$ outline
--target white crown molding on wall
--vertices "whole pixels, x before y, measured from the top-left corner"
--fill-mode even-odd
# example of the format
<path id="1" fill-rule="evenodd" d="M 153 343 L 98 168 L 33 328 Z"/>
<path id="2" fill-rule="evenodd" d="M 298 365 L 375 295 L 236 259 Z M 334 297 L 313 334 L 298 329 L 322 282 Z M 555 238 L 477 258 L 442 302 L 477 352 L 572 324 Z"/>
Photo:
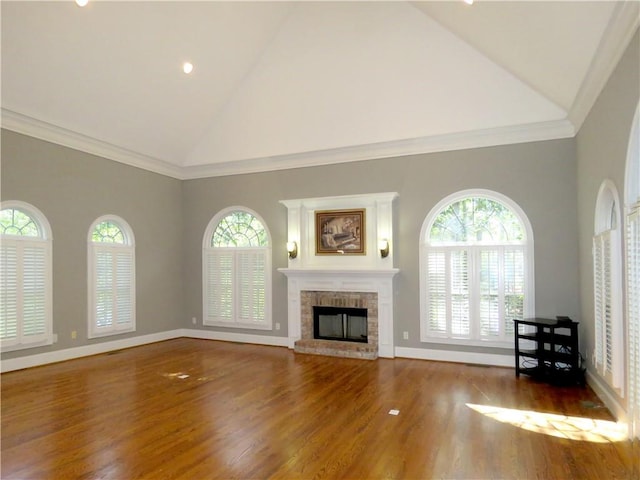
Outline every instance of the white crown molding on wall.
<path id="1" fill-rule="evenodd" d="M 91 154 L 156 173 L 182 180 L 182 171 L 180 167 L 159 159 L 134 152 L 100 140 L 95 139 L 7 109 L 2 108 L 1 113 L 2 128 Z"/>
<path id="2" fill-rule="evenodd" d="M 165 161 L 133 152 L 53 125 L 6 109 L 2 109 L 2 128 L 6 129 L 136 167 L 182 180 L 253 173 L 403 156 L 522 143 L 575 137 L 576 130 L 573 125 L 566 119 L 448 134 L 315 151 L 186 167 L 171 164 Z"/>
<path id="3" fill-rule="evenodd" d="M 640 2 L 634 1 L 624 1 L 616 4 L 610 21 L 598 47 L 590 66 L 579 89 L 569 112 L 568 118 L 575 127 L 577 133 L 580 129 L 587 116 L 631 41 L 640 23 Z"/>

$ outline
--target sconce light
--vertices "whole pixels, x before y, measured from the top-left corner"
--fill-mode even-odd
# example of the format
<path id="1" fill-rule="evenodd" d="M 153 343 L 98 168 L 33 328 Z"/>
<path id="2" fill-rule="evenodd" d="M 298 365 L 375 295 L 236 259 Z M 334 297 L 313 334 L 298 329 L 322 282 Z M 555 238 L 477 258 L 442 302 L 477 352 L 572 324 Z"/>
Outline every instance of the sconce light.
<path id="1" fill-rule="evenodd" d="M 290 259 L 293 259 L 297 257 L 297 243 L 294 241 L 289 241 L 291 242 L 287 242 L 287 249 L 288 255 Z"/>
<path id="2" fill-rule="evenodd" d="M 388 240 L 384 239 L 380 240 L 379 239 L 378 245 L 379 251 L 380 249 L 380 254 L 382 258 L 386 258 L 389 254 L 389 244 Z"/>

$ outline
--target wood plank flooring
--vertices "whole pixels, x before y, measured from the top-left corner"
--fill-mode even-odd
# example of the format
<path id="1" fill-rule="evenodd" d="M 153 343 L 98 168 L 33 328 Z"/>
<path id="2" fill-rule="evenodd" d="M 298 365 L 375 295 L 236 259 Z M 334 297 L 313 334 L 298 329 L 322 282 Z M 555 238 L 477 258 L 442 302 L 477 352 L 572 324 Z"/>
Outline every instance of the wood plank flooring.
<path id="1" fill-rule="evenodd" d="M 615 441 L 603 430 L 613 419 L 588 387 L 557 388 L 538 383 L 526 377 L 516 379 L 513 370 L 403 359 L 358 360 L 298 354 L 284 348 L 190 339 L 179 339 L 2 375 L 1 463 L 3 479 L 316 479 L 328 478 L 353 479 L 634 479 L 638 472 L 632 464 L 634 453 L 629 440 Z M 587 424 L 566 417 L 582 417 Z M 389 415 L 391 409 L 399 409 L 399 415 Z"/>

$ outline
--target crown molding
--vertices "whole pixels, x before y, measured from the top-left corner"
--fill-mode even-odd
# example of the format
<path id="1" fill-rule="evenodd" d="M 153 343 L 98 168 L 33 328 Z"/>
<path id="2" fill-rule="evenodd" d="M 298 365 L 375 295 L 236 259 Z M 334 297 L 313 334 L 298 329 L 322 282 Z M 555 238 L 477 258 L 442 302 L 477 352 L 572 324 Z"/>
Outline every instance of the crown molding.
<path id="1" fill-rule="evenodd" d="M 578 133 L 587 116 L 620 60 L 633 37 L 640 24 L 640 2 L 632 0 L 617 3 L 613 10 L 612 17 L 605 31 L 586 74 L 570 109 L 568 117 Z"/>
<path id="2" fill-rule="evenodd" d="M 156 173 L 182 180 L 182 171 L 181 167 L 153 157 L 145 155 L 60 127 L 7 109 L 1 108 L 1 124 L 2 128 L 91 154 Z"/>
<path id="3" fill-rule="evenodd" d="M 274 156 L 183 167 L 183 174 L 186 179 L 191 179 L 244 174 L 317 166 L 394 157 L 458 150 L 567 138 L 575 136 L 575 128 L 567 119 L 546 122 L 534 123 L 432 136 L 385 142 Z"/>
<path id="4" fill-rule="evenodd" d="M 471 131 L 330 149 L 193 166 L 178 166 L 165 161 L 141 154 L 5 109 L 2 109 L 2 127 L 23 134 L 160 174 L 182 180 L 264 172 L 394 157 L 540 141 L 573 137 L 576 132 L 573 124 L 566 119 Z"/>

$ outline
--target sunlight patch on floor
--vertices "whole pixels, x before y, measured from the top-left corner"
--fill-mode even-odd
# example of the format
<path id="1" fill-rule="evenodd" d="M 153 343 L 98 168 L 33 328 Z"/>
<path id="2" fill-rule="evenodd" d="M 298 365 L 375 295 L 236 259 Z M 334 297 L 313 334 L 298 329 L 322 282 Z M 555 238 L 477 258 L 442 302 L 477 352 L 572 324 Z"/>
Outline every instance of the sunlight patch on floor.
<path id="1" fill-rule="evenodd" d="M 628 438 L 628 432 L 626 424 L 604 420 L 538 412 L 466 403 L 468 407 L 488 417 L 503 423 L 507 423 L 526 430 L 566 439 L 599 443 L 623 441 Z"/>

